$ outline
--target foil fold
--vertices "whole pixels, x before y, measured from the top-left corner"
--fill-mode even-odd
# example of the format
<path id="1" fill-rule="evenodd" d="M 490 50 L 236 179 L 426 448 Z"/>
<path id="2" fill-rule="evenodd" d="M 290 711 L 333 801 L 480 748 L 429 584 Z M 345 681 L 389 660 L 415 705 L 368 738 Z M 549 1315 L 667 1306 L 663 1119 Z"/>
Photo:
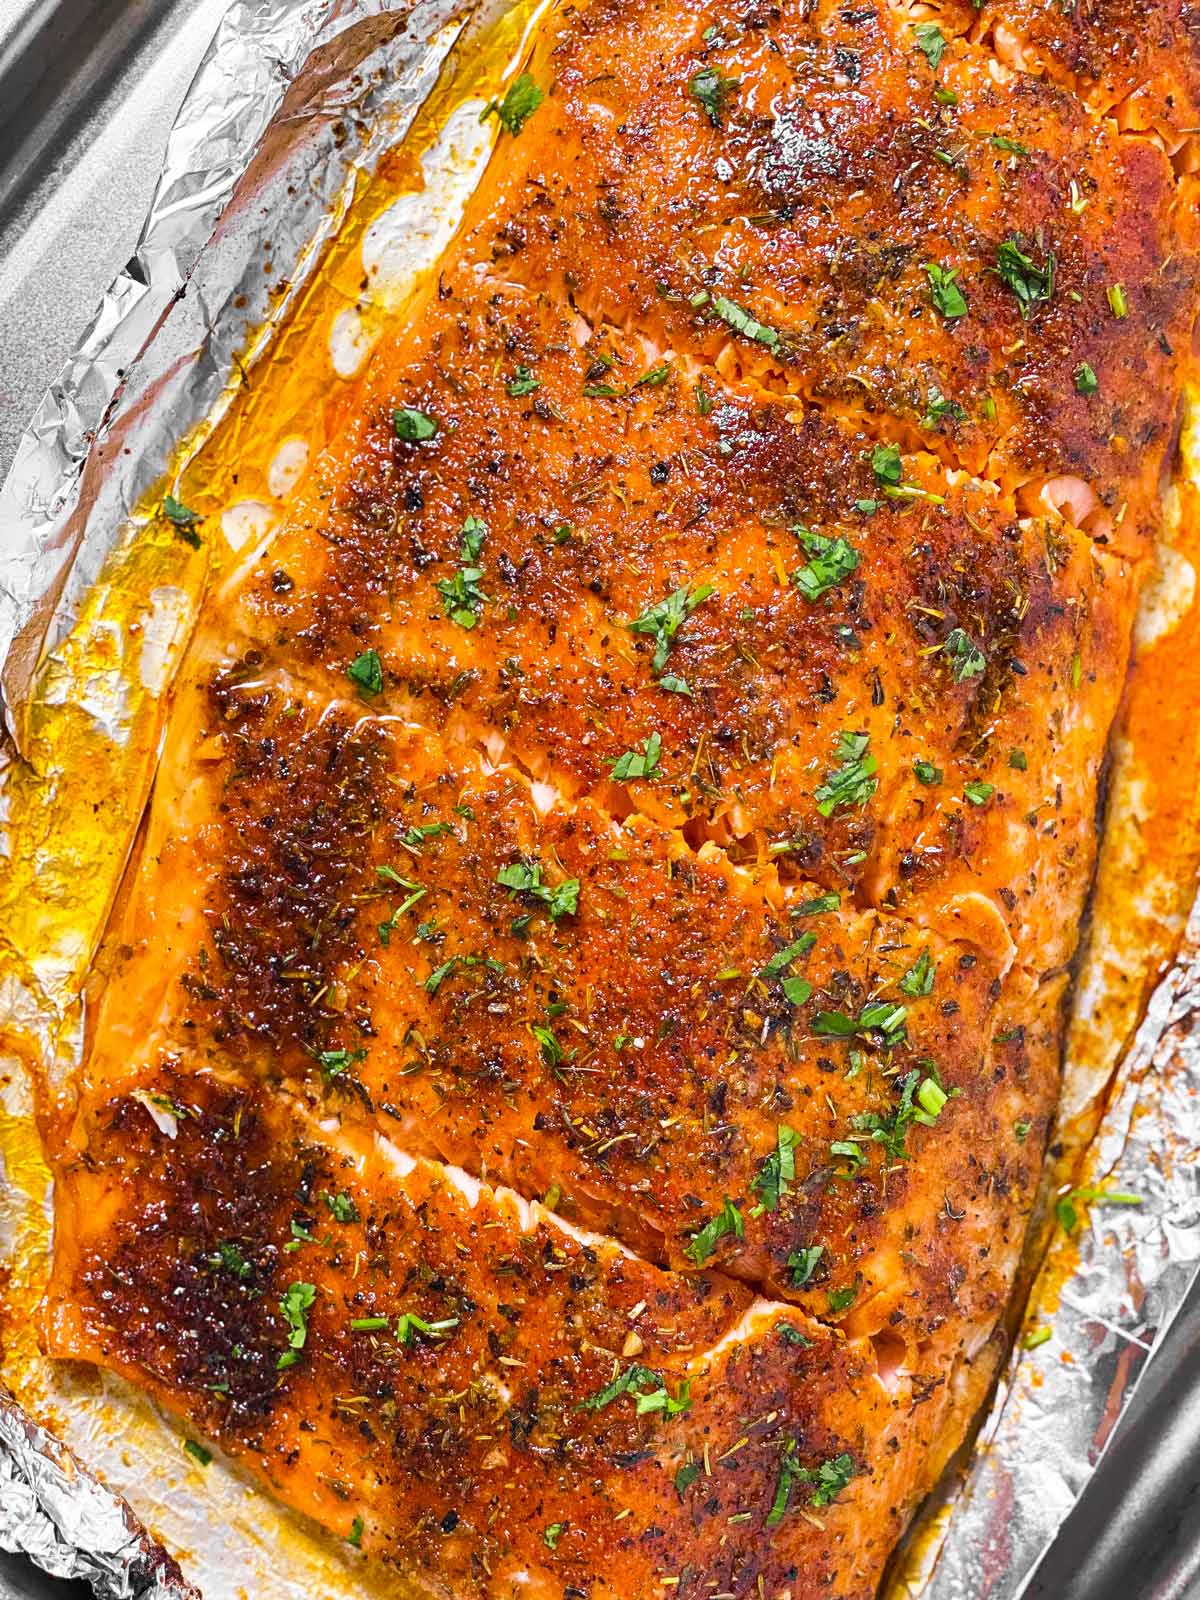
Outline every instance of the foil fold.
<path id="1" fill-rule="evenodd" d="M 159 187 L 134 258 L 109 291 L 82 343 L 35 413 L 0 497 L 0 654 L 4 704 L 14 742 L 38 771 L 53 771 L 54 754 L 38 741 L 37 695 L 67 691 L 35 686 L 37 661 L 71 636 L 116 553 L 139 532 L 136 507 L 178 462 L 180 442 L 194 450 L 296 302 L 354 194 L 356 178 L 408 129 L 470 19 L 452 0 L 425 0 L 401 10 L 381 0 L 235 0 L 206 55 L 174 126 Z M 1048 1543 L 1084 1487 L 1160 1336 L 1180 1307 L 1200 1265 L 1200 1161 L 1191 1129 L 1200 1095 L 1200 914 L 1193 912 L 1181 956 L 1158 990 L 1118 1077 L 1079 1181 L 1138 1194 L 1137 1207 L 1085 1206 L 1079 1232 L 1053 1235 L 1030 1298 L 1025 1325 L 964 1470 L 947 1478 L 925 1514 L 890 1587 L 909 1600 L 1018 1600 Z M 0 1548 L 25 1553 L 52 1575 L 87 1578 L 99 1596 L 152 1600 L 198 1595 L 125 1504 L 10 1398 L 0 1393 Z M 45 1055 L 62 1060 L 79 1048 L 78 992 L 105 917 L 100 901 L 70 957 L 20 948 L 0 1004 L 43 1021 Z M 133 702 L 94 674 L 81 701 L 112 747 L 115 772 L 124 749 L 141 751 L 127 802 L 134 820 L 149 783 L 166 685 L 189 631 L 199 594 L 183 586 L 160 671 Z M 224 1545 L 213 1478 L 211 1522 L 194 1533 L 207 1552 L 205 1594 L 223 1600 L 247 1574 L 214 1581 Z M 76 1436 L 100 1440 L 106 1405 L 135 1404 L 110 1381 Z M 289 271 L 281 294 L 261 271 L 263 235 Z M 359 1570 L 322 1585 L 331 1594 L 381 1593 Z M 302 1567 L 289 1579 L 277 1565 L 278 1593 L 308 1593 Z M 8 1095 L 3 1115 L 28 1117 L 27 1097 Z M 171 1489 L 156 1485 L 150 1501 L 160 1506 Z"/>
<path id="2" fill-rule="evenodd" d="M 29 1557 L 42 1571 L 55 1578 L 88 1581 L 96 1594 L 116 1600 L 200 1600 L 199 1591 L 183 1579 L 175 1562 L 150 1537 L 127 1505 L 90 1476 L 48 1433 L 30 1420 L 12 1400 L 0 1393 L 0 1549 Z"/>

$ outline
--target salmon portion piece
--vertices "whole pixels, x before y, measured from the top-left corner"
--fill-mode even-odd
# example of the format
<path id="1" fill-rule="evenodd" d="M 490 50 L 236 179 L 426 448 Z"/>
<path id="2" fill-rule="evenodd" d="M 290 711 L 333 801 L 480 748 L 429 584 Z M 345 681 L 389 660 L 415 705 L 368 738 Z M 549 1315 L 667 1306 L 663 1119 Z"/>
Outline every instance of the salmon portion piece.
<path id="1" fill-rule="evenodd" d="M 1087 873 L 1098 762 L 1123 678 L 1138 564 L 1097 545 L 1056 514 L 1027 515 L 992 486 L 946 470 L 930 454 L 903 455 L 840 423 L 705 377 L 703 409 L 684 373 L 664 363 L 617 404 L 589 381 L 591 355 L 572 339 L 572 316 L 509 290 L 461 300 L 444 289 L 411 349 L 382 365 L 362 423 L 342 443 L 324 481 L 228 602 L 222 643 L 256 640 L 246 666 L 234 669 L 215 725 L 236 727 L 275 663 L 323 697 L 355 691 L 346 669 L 368 647 L 378 654 L 383 685 L 362 703 L 433 726 L 450 748 L 465 740 L 518 767 L 568 801 L 587 793 L 620 817 L 635 808 L 746 865 L 864 895 L 867 902 L 932 915 L 956 892 L 983 892 L 1019 943 L 1034 919 L 1046 967 L 1066 959 Z M 862 741 L 862 783 L 827 794 L 845 737 Z M 398 441 L 391 418 L 403 406 L 437 419 L 439 432 L 427 442 Z M 613 783 L 614 764 L 655 740 L 653 781 Z M 471 608 L 446 598 L 464 570 L 476 572 Z M 647 615 L 673 599 L 680 609 L 658 637 Z M 536 388 L 510 396 L 516 372 Z M 1036 836 L 1053 826 L 1053 852 Z M 478 547 L 465 559 L 464 528 Z"/>
<path id="2" fill-rule="evenodd" d="M 424 304 L 383 335 L 336 436 L 289 507 L 211 594 L 177 686 L 153 801 L 96 975 L 83 1074 L 50 1120 L 60 1208 L 47 1347 L 124 1372 L 257 1472 L 287 1501 L 440 1597 L 832 1596 L 868 1600 L 909 1514 L 961 1440 L 992 1375 L 1057 1096 L 1061 1012 L 1095 850 L 1097 805 L 1194 311 L 1195 256 L 1182 184 L 1157 140 L 1121 132 L 1058 84 L 999 63 L 980 25 L 941 45 L 898 9 L 595 2 L 554 21 L 529 67 L 546 96 L 504 141 Z"/>
<path id="3" fill-rule="evenodd" d="M 1130 5 L 1127 0 L 1086 0 L 1067 6 L 1048 0 L 985 0 L 977 7 L 955 0 L 921 5 L 921 15 L 940 17 L 947 30 L 969 32 L 991 45 L 1000 61 L 1018 71 L 1044 75 L 1067 88 L 1092 109 L 1115 118 L 1122 128 L 1156 133 L 1173 156 L 1180 154 L 1200 125 L 1200 15 L 1188 0 L 1153 0 L 1148 4 Z"/>
<path id="4" fill-rule="evenodd" d="M 217 899 L 178 921 L 207 935 L 198 954 L 156 938 L 114 969 L 92 1069 L 108 1088 L 137 1080 L 151 1039 L 156 1059 L 229 1058 L 348 1120 L 375 1120 L 404 1147 L 552 1202 L 555 1209 L 685 1272 L 716 1264 L 828 1318 L 860 1320 L 877 1294 L 904 1305 L 905 1336 L 919 1342 L 951 1315 L 954 1339 L 975 1312 L 956 1292 L 947 1300 L 947 1259 L 976 1254 L 972 1234 L 1001 1243 L 1013 1197 L 1036 1185 L 1042 1124 L 1030 1141 L 1026 1114 L 1054 1094 L 1007 1031 L 1025 1012 L 1009 1003 L 1008 956 L 871 911 L 860 913 L 817 885 L 755 875 L 639 814 L 620 823 L 585 800 L 540 812 L 526 775 L 467 750 L 449 761 L 441 744 L 413 725 L 326 717 L 314 726 L 295 710 L 283 720 L 255 719 L 253 741 L 274 752 L 227 787 L 239 849 L 223 848 Z M 287 861 L 317 832 L 323 807 L 353 815 L 359 773 L 373 768 L 371 825 L 342 846 L 361 861 L 320 899 L 295 896 Z M 175 826 L 164 865 L 171 884 L 190 883 L 202 904 L 210 831 L 191 838 Z M 166 985 L 162 1039 L 146 1035 L 156 985 Z M 138 994 L 133 1034 L 115 1022 Z M 328 930 L 305 950 L 306 928 Z"/>
<path id="5" fill-rule="evenodd" d="M 548 1212 L 367 1139 L 330 1139 L 273 1096 L 196 1074 L 147 1080 L 136 1093 L 92 1108 L 86 1130 L 87 1161 L 74 1164 L 59 1194 L 60 1241 L 47 1311 L 48 1348 L 125 1372 L 264 1478 L 281 1498 L 370 1554 L 397 1563 L 420 1595 L 474 1597 L 589 1595 L 642 1600 L 678 1578 L 685 1594 L 711 1593 L 866 1596 L 904 1513 L 896 1497 L 908 1493 L 949 1396 L 920 1371 L 881 1370 L 871 1341 L 847 1339 L 718 1275 L 666 1275 L 611 1242 L 576 1234 Z"/>
<path id="6" fill-rule="evenodd" d="M 593 326 L 598 352 L 609 328 L 638 334 L 879 428 L 885 436 L 1011 486 L 1069 473 L 1091 486 L 1107 538 L 1116 523 L 1126 544 L 1152 536 L 1160 473 L 1173 438 L 1175 354 L 1187 348 L 1195 311 L 1195 248 L 1178 248 L 1195 202 L 1177 194 L 1170 164 L 1155 142 L 1120 137 L 1055 85 L 999 67 L 992 53 L 961 40 L 934 44 L 899 11 L 834 2 L 740 9 L 719 3 L 683 8 L 657 0 L 617 6 L 598 1 L 584 10 L 551 56 L 555 87 L 541 135 L 505 164 L 499 222 L 479 229 L 476 269 L 567 295 Z M 638 49 L 622 44 L 636 26 Z"/>

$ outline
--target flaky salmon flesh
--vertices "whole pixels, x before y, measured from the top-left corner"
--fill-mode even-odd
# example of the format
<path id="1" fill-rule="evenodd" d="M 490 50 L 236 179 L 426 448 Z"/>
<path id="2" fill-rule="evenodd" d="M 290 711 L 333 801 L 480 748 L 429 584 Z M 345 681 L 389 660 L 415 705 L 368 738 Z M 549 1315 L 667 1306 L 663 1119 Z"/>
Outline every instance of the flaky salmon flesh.
<path id="1" fill-rule="evenodd" d="M 273 533 L 208 602 L 176 689 L 155 793 L 97 974 L 82 1078 L 51 1111 L 57 1214 L 45 1347 L 127 1376 L 332 1535 L 398 1571 L 403 1593 L 457 1600 L 868 1600 L 915 1508 L 962 1439 L 992 1377 L 1057 1100 L 1063 1007 L 1093 860 L 1104 757 L 1123 691 L 1139 584 L 1154 542 L 1197 303 L 1193 134 L 1200 91 L 1200 12 L 1178 0 L 898 5 L 821 0 L 585 0 L 550 17 L 524 71 L 497 103 L 498 149 L 424 300 L 387 326 L 334 436 Z"/>

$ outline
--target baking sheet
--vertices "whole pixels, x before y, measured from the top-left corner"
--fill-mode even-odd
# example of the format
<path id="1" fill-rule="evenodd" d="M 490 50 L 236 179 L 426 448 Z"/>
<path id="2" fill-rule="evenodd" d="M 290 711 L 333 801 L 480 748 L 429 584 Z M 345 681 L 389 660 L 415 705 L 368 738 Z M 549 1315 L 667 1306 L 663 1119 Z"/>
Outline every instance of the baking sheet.
<path id="1" fill-rule="evenodd" d="M 9 715 L 30 764 L 7 767 L 4 797 L 24 823 L 4 908 L 9 940 L 0 993 L 20 1036 L 66 1079 L 78 1048 L 80 982 L 103 924 L 153 768 L 163 697 L 189 628 L 204 576 L 177 543 L 146 551 L 144 499 L 151 486 L 184 467 L 237 396 L 240 379 L 295 308 L 372 163 L 411 124 L 453 49 L 465 19 L 450 6 L 420 6 L 402 15 L 382 4 L 234 6 L 183 109 L 135 271 L 119 280 L 75 361 L 39 411 L 0 499 L 0 640 L 15 640 L 3 681 Z M 1195 1276 L 1200 1214 L 1191 1123 L 1200 1074 L 1191 1037 L 1200 933 L 1194 918 L 1179 963 L 1160 988 L 1120 1075 L 1081 1183 L 1138 1193 L 1138 1207 L 1079 1206 L 1084 1224 L 1073 1238 L 1058 1235 L 1025 1324 L 1039 1344 L 1018 1353 L 985 1426 L 964 1487 L 955 1481 L 929 1516 L 896 1580 L 899 1594 L 1015 1597 L 1090 1473 L 1152 1348 Z M 392 1580 L 365 1579 L 353 1559 L 338 1555 L 222 1467 L 197 1482 L 175 1432 L 112 1379 L 44 1372 L 26 1333 L 5 1368 L 27 1405 L 52 1422 L 118 1486 L 124 1485 L 213 1597 L 230 1593 L 229 1568 L 274 1579 L 269 1593 L 387 1592 Z M 15 1304 L 31 1304 L 47 1243 L 49 1190 L 29 1126 L 30 1098 L 19 1062 L 5 1087 L 6 1225 L 20 1266 Z M 78 755 L 84 712 L 84 749 L 100 762 L 109 825 L 80 858 L 25 850 L 34 819 L 59 821 L 72 802 L 55 763 L 62 733 Z M 1105 1102 L 1115 1049 L 1096 1051 L 1089 1016 L 1078 1017 L 1067 1105 L 1083 1122 Z M 264 293 L 260 251 L 266 233 L 287 280 L 283 294 Z M 1103 1012 L 1103 960 L 1097 955 L 1078 989 L 1092 1012 Z M 87 1524 L 72 1525 L 69 1494 L 59 1503 L 60 1533 L 88 1544 Z M 281 1537 L 296 1571 L 285 1581 L 269 1545 Z M 7 1454 L 34 1469 L 42 1447 L 17 1442 Z M 114 1418 L 130 1430 L 134 1453 L 110 1448 Z M 228 1515 L 235 1529 L 234 1558 L 212 1531 Z M 1178 506 L 1172 544 L 1185 548 L 1191 530 Z M 1178 643 L 1192 624 L 1188 605 L 1167 632 Z M 92 436 L 102 428 L 102 448 L 80 472 Z M 113 409 L 118 378 L 141 350 Z M 119 618 L 133 615 L 137 632 L 120 636 Z M 432 176 L 451 184 L 453 163 Z M 217 239 L 203 247 L 224 207 Z M 1127 754 L 1131 782 L 1141 755 Z"/>

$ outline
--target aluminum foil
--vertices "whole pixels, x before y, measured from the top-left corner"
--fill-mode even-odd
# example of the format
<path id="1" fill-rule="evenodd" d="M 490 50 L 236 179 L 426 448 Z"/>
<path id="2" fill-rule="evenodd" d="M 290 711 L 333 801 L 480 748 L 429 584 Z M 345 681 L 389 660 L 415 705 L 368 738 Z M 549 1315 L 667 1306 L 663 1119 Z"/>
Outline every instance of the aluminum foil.
<path id="1" fill-rule="evenodd" d="M 381 0 L 236 0 L 217 34 L 181 111 L 135 260 L 112 287 L 82 344 L 35 414 L 0 497 L 0 661 L 8 727 L 23 756 L 0 769 L 0 948 L 0 1024 L 15 1053 L 0 1072 L 0 1250 L 12 1266 L 9 1307 L 34 1304 L 48 1249 L 52 1197 L 32 1122 L 31 1057 L 53 1089 L 68 1079 L 80 1056 L 81 992 L 153 774 L 165 694 L 203 592 L 203 573 L 183 547 L 144 556 L 145 496 L 195 454 L 297 304 L 368 171 L 405 134 L 448 61 L 495 15 L 441 0 L 400 8 Z M 1098 1062 L 1082 1050 L 1066 1067 L 1067 1141 L 1089 1135 L 1084 1164 L 1069 1180 L 1095 1193 L 1073 1234 L 1043 1226 L 1025 1328 L 968 1460 L 928 1506 L 891 1583 L 893 1595 L 930 1600 L 1015 1600 L 1093 1469 L 1158 1339 L 1180 1306 L 1200 1263 L 1200 1161 L 1192 1128 L 1200 1086 L 1200 915 L 1193 913 L 1177 963 L 1155 993 L 1131 1050 Z M 0 1547 L 24 1551 L 51 1574 L 86 1577 L 101 1596 L 196 1595 L 153 1536 L 181 1551 L 208 1600 L 249 1592 L 279 1597 L 396 1594 L 395 1581 L 345 1554 L 327 1558 L 319 1538 L 218 1461 L 201 1478 L 148 1400 L 106 1375 L 50 1372 L 10 1309 L 1 1370 L 26 1408 L 0 1396 Z M 76 854 L 64 862 L 54 842 L 72 815 L 81 819 Z M 155 1534 L 146 1533 L 115 1489 L 124 1489 Z M 1105 1204 L 1112 1190 L 1138 1195 L 1137 1206 Z M 58 899 L 64 914 L 48 933 L 45 905 Z M 25 843 L 4 833 L 13 816 L 24 818 Z M 65 727 L 75 741 L 69 759 L 56 754 Z M 1186 468 L 1200 481 L 1200 445 Z M 106 826 L 85 825 L 100 802 Z M 70 780 L 86 764 L 92 788 Z"/>
<path id="2" fill-rule="evenodd" d="M 96 1593 L 120 1600 L 199 1600 L 199 1591 L 183 1579 L 176 1564 L 148 1535 L 126 1504 L 97 1482 L 44 1430 L 36 1426 L 14 1403 L 0 1396 L 0 1549 L 26 1555 L 51 1577 L 89 1581 Z"/>

